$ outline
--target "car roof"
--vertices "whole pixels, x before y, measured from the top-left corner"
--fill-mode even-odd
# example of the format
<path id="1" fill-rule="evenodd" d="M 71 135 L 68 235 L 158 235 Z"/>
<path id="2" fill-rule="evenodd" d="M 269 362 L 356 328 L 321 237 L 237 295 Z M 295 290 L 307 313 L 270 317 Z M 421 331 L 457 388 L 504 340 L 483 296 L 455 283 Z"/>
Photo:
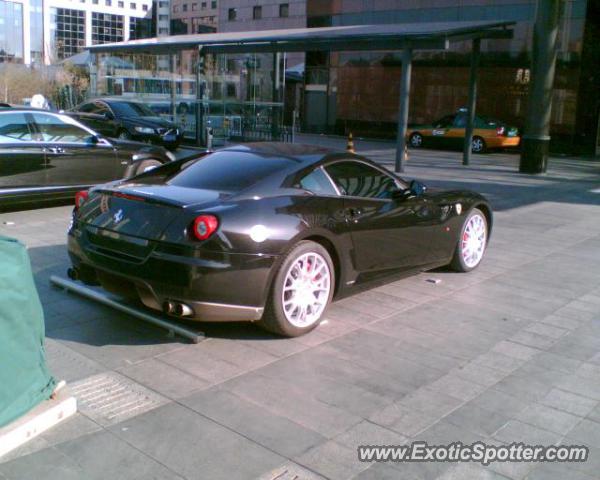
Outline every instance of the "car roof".
<path id="1" fill-rule="evenodd" d="M 13 106 L 11 107 L 0 107 L 0 113 L 5 112 L 9 112 L 13 113 L 18 112 L 39 112 L 53 114 L 59 114 L 59 112 L 43 109 L 25 106 Z"/>
<path id="2" fill-rule="evenodd" d="M 264 158 L 275 157 L 283 157 L 291 159 L 304 164 L 310 164 L 319 162 L 333 156 L 338 156 L 346 152 L 317 145 L 298 144 L 279 142 L 253 142 L 228 147 L 218 150 L 222 152 L 242 152 L 256 155 Z"/>

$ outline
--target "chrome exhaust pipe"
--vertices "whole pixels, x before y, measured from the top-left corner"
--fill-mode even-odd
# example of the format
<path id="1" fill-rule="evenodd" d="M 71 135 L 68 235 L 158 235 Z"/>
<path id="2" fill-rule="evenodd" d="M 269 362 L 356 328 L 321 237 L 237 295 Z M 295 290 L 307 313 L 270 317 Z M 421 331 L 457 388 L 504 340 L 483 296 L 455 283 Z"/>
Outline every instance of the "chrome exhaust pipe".
<path id="1" fill-rule="evenodd" d="M 74 280 L 74 281 L 79 280 L 80 274 L 79 276 L 79 271 L 75 268 L 71 268 L 73 267 L 67 269 L 67 277 L 68 275 L 69 279 Z"/>
<path id="2" fill-rule="evenodd" d="M 194 312 L 193 312 L 192 308 L 185 304 L 181 303 L 177 303 L 175 306 L 175 315 L 182 317 L 192 316 Z"/>
<path id="3" fill-rule="evenodd" d="M 170 315 L 174 315 L 175 313 L 175 305 L 174 303 L 169 301 L 165 301 L 162 306 L 163 308 L 163 312 Z"/>

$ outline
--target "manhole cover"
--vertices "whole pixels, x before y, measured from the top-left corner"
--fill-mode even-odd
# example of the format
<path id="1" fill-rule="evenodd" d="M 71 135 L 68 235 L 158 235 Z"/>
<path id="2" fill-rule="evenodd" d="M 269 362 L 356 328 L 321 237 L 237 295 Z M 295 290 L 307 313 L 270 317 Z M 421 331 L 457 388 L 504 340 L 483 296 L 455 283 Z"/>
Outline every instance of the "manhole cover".
<path id="1" fill-rule="evenodd" d="M 167 402 L 167 399 L 120 375 L 112 372 L 95 375 L 74 383 L 70 384 L 71 393 L 77 398 L 78 408 L 80 412 L 103 426 L 111 425 L 153 409 Z"/>

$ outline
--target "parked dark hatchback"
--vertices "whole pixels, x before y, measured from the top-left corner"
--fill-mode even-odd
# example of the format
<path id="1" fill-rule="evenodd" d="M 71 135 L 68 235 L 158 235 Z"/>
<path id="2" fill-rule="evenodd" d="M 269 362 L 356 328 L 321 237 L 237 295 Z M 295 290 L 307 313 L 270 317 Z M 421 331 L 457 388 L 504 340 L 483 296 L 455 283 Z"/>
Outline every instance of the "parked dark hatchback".
<path id="1" fill-rule="evenodd" d="M 163 148 L 128 141 L 108 140 L 68 116 L 30 108 L 0 108 L 0 211 L 39 206 L 40 202 L 72 200 L 75 192 L 93 185 L 137 174 L 170 161 L 170 154 Z"/>
<path id="2" fill-rule="evenodd" d="M 170 149 L 177 149 L 183 137 L 183 131 L 174 123 L 159 116 L 143 103 L 125 100 L 98 99 L 83 103 L 68 113 L 89 127 L 108 137 L 126 140 L 133 140 L 162 145 Z"/>

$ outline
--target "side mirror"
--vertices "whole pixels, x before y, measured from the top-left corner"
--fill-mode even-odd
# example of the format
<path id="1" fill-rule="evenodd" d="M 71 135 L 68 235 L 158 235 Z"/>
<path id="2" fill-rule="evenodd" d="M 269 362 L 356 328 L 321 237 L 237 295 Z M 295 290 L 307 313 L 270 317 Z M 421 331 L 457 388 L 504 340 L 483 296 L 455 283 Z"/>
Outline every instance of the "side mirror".
<path id="1" fill-rule="evenodd" d="M 427 188 L 424 184 L 416 180 L 412 180 L 409 185 L 409 188 L 411 195 L 418 196 L 422 195 L 426 192 Z"/>
<path id="2" fill-rule="evenodd" d="M 422 183 L 413 179 L 410 183 L 408 188 L 395 190 L 393 193 L 393 198 L 400 199 L 409 199 L 407 198 L 423 195 L 428 188 Z"/>
<path id="3" fill-rule="evenodd" d="M 427 190 L 427 188 L 424 183 L 422 183 L 417 180 L 412 180 L 408 188 L 410 191 L 411 195 L 413 195 L 417 197 L 424 194 Z"/>

